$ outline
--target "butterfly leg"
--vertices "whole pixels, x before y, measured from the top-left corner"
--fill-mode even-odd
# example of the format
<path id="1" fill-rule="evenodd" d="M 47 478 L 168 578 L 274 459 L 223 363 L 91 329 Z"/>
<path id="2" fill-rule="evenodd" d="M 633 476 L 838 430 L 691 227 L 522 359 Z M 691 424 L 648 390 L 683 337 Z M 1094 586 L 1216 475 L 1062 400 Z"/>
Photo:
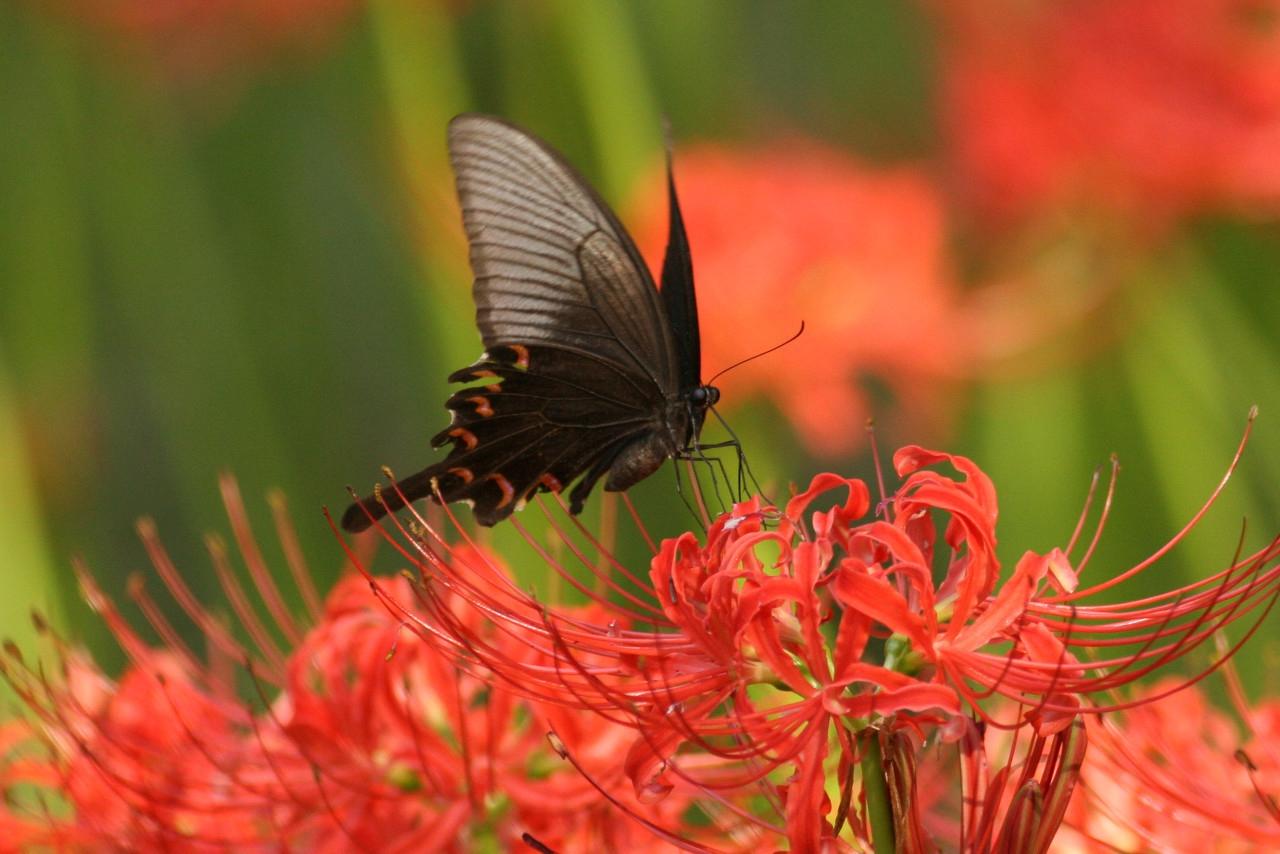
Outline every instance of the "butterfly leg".
<path id="1" fill-rule="evenodd" d="M 693 451 L 689 458 L 718 466 L 727 486 L 731 482 L 727 475 L 727 470 L 722 460 L 705 454 L 706 451 L 734 447 L 739 461 L 739 468 L 737 478 L 737 487 L 734 493 L 734 500 L 739 501 L 743 500 L 748 491 L 742 468 L 742 462 L 745 456 L 739 443 L 735 440 L 708 444 L 698 444 L 694 446 Z"/>
<path id="2" fill-rule="evenodd" d="M 701 529 L 705 532 L 707 526 L 704 520 L 705 513 L 699 513 L 693 503 L 691 503 L 683 488 L 683 482 L 680 473 L 682 458 L 678 455 L 672 458 L 676 484 L 676 491 L 682 501 Z"/>
<path id="3" fill-rule="evenodd" d="M 678 455 L 677 459 L 705 464 L 710 472 L 712 488 L 721 513 L 731 508 L 733 502 L 727 502 L 721 488 L 721 478 L 727 490 L 731 483 L 723 462 L 719 457 L 706 455 L 704 451 L 705 446 L 695 445 Z M 695 469 L 692 476 L 697 477 Z"/>
<path id="4" fill-rule="evenodd" d="M 732 439 L 724 445 L 733 445 L 737 452 L 739 468 L 739 482 L 744 488 L 748 482 L 755 492 L 765 498 L 768 503 L 774 503 L 765 496 L 758 480 L 751 469 L 741 443 L 736 435 L 727 422 L 714 406 L 708 408 Z"/>
<path id="5" fill-rule="evenodd" d="M 687 459 L 702 462 L 708 465 L 711 473 L 713 489 L 722 511 L 730 509 L 734 503 L 742 499 L 743 493 L 742 489 L 735 490 L 723 462 L 718 456 L 709 458 L 705 450 L 725 447 L 736 442 L 736 436 L 733 442 L 726 443 L 704 444 L 700 441 L 700 428 L 705 412 L 704 408 L 695 409 L 693 404 L 689 401 L 687 413 L 689 423 L 696 426 L 690 433 L 689 443 L 681 452 Z M 717 467 L 724 482 L 725 489 L 731 493 L 733 499 L 727 503 L 720 489 L 720 481 L 717 477 Z"/>

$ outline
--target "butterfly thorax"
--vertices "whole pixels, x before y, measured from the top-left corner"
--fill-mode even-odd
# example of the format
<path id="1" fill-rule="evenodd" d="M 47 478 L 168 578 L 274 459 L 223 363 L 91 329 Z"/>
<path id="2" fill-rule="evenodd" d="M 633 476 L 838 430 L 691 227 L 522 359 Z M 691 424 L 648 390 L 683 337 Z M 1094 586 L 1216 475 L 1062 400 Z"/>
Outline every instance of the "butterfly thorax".
<path id="1" fill-rule="evenodd" d="M 653 473 L 667 460 L 677 456 L 691 444 L 705 412 L 706 405 L 702 403 L 695 404 L 688 395 L 668 400 L 662 414 L 660 423 L 654 423 L 651 429 L 625 443 L 612 459 L 605 481 L 605 489 L 609 491 L 624 491 Z"/>

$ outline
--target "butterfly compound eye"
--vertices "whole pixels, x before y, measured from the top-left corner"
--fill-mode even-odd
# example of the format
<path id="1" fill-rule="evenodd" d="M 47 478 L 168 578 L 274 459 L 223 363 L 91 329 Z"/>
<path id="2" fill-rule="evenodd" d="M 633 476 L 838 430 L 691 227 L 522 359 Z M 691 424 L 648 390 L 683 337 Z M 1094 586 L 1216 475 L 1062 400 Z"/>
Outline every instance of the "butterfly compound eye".
<path id="1" fill-rule="evenodd" d="M 717 388 L 713 386 L 700 386 L 691 390 L 689 394 L 690 401 L 694 406 L 703 407 L 714 405 L 719 399 L 719 392 Z"/>

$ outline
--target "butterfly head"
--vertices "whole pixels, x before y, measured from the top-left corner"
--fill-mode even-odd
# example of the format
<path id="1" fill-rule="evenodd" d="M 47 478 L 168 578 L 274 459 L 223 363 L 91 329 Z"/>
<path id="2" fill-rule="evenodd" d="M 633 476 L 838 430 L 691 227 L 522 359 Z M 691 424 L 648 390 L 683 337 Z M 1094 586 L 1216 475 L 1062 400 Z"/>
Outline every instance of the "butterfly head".
<path id="1" fill-rule="evenodd" d="M 686 425 L 688 432 L 684 446 L 694 439 L 700 431 L 708 409 L 712 407 L 719 401 L 720 393 L 717 387 L 705 384 L 696 386 L 687 392 L 684 397 L 685 410 L 687 419 Z"/>
<path id="2" fill-rule="evenodd" d="M 709 407 L 713 406 L 719 401 L 720 393 L 717 387 L 709 385 L 702 385 L 692 389 L 688 395 L 689 402 L 695 410 L 704 410 Z"/>

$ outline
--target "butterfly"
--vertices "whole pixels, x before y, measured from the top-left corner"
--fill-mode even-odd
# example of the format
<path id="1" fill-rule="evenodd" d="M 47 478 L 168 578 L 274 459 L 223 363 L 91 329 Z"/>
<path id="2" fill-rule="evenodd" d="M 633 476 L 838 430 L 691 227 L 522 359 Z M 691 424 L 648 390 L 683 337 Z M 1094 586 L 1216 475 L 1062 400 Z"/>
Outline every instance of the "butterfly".
<path id="1" fill-rule="evenodd" d="M 353 532 L 423 496 L 470 503 L 477 523 L 490 527 L 509 516 L 538 492 L 568 492 L 570 513 L 577 514 L 601 477 L 606 491 L 624 491 L 656 471 L 669 458 L 697 456 L 697 442 L 707 411 L 719 400 L 719 390 L 702 382 L 699 329 L 690 250 L 668 161 L 669 231 L 659 290 L 632 239 L 600 196 L 554 149 L 528 132 L 491 115 L 462 114 L 448 124 L 448 148 L 470 252 L 477 325 L 486 349 L 477 362 L 450 375 L 450 382 L 472 384 L 447 398 L 451 424 L 432 439 L 433 448 L 452 444 L 446 458 L 348 507 L 341 526 Z"/>

